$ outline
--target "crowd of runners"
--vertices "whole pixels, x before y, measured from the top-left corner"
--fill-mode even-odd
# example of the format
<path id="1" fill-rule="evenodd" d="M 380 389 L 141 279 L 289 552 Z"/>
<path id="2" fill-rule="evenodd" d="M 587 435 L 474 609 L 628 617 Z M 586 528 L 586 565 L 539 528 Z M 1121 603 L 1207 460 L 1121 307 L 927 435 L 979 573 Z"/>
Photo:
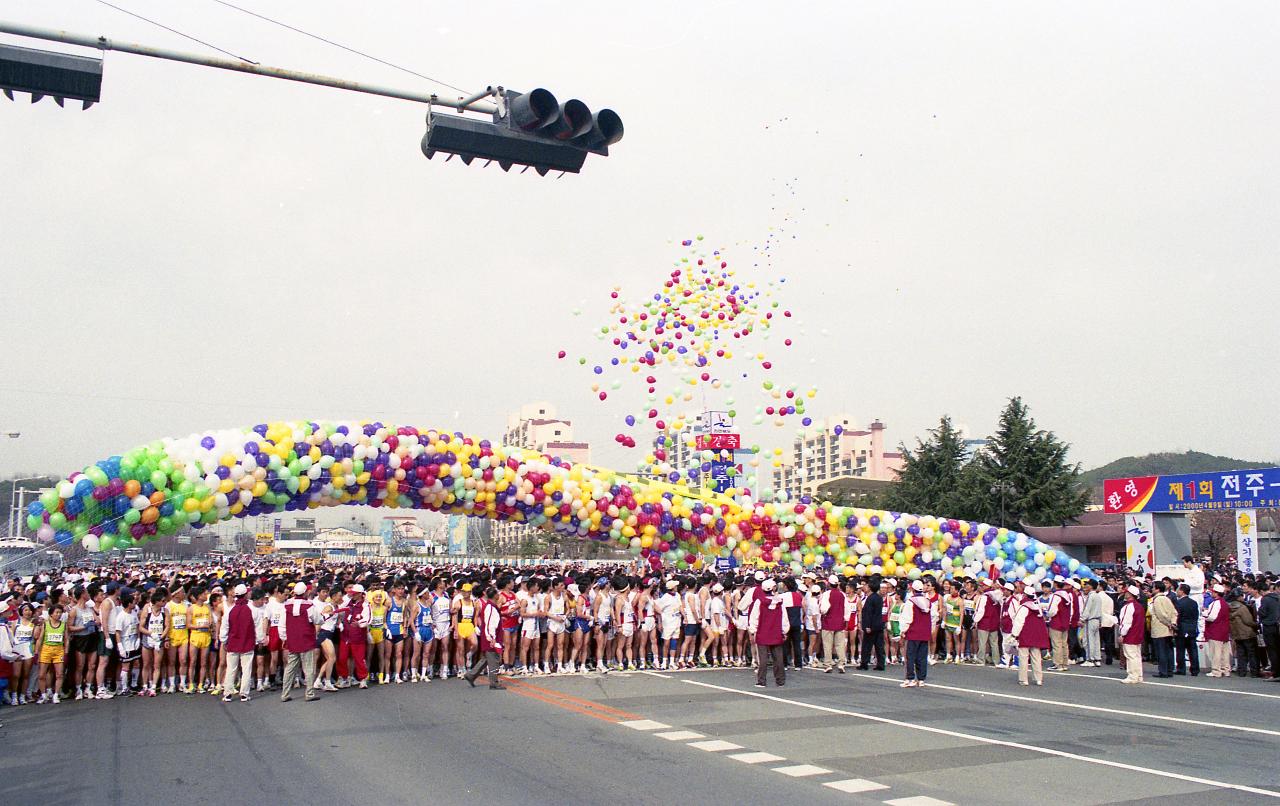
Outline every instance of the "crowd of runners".
<path id="1" fill-rule="evenodd" d="M 1020 683 L 1042 683 L 1044 668 L 1125 664 L 1127 682 L 1142 681 L 1144 657 L 1157 663 L 1156 677 L 1199 672 L 1202 655 L 1210 677 L 1234 673 L 1275 678 L 1280 664 L 1280 582 L 1272 575 L 1242 575 L 1232 569 L 1201 570 L 1189 562 L 1183 579 L 1136 579 L 1124 572 L 1093 580 L 907 579 L 751 570 L 661 573 L 636 565 L 588 567 L 556 563 L 518 569 L 495 565 L 437 568 L 356 563 L 279 566 L 256 558 L 210 564 L 131 566 L 65 570 L 58 575 L 6 581 L 0 593 L 0 688 L 4 705 L 173 694 L 250 698 L 254 692 L 302 687 L 308 700 L 344 688 L 417 683 L 478 675 L 482 667 L 513 676 L 756 666 L 759 686 L 770 663 L 780 685 L 788 668 L 842 673 L 847 666 L 884 671 L 890 665 L 905 666 L 904 686 L 923 685 L 930 662 L 1018 667 Z"/>

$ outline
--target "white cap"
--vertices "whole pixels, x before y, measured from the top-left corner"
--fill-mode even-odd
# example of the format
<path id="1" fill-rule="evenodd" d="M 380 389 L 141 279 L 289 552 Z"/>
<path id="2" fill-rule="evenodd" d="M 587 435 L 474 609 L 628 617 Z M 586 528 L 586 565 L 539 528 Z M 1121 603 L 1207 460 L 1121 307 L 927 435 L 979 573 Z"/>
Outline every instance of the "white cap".
<path id="1" fill-rule="evenodd" d="M 755 573 L 754 577 L 757 582 L 763 581 L 765 579 L 765 575 L 763 571 L 757 570 Z"/>
<path id="2" fill-rule="evenodd" d="M 718 593 L 724 591 L 723 584 L 717 583 L 712 586 L 711 590 Z"/>
<path id="3" fill-rule="evenodd" d="M 774 590 L 775 586 L 775 581 L 772 579 L 765 579 L 761 585 L 762 589 L 766 591 L 770 591 Z"/>
<path id="4" fill-rule="evenodd" d="M 828 577 L 828 583 L 832 585 L 838 585 L 840 580 L 838 575 L 833 574 Z"/>
<path id="5" fill-rule="evenodd" d="M 667 590 L 675 590 L 678 586 L 678 582 L 675 580 L 668 580 L 665 585 Z"/>
<path id="6" fill-rule="evenodd" d="M 1005 582 L 1003 586 L 1006 590 L 1015 591 L 1016 588 L 1013 582 Z"/>
<path id="7" fill-rule="evenodd" d="M 294 595 L 302 595 L 306 593 L 307 589 L 306 583 L 299 581 L 294 585 L 293 589 Z"/>
<path id="8" fill-rule="evenodd" d="M 1127 592 L 1135 596 L 1138 596 L 1142 593 L 1139 587 L 1135 585 L 1131 585 L 1126 588 Z"/>
<path id="9" fill-rule="evenodd" d="M 992 580 L 988 577 L 981 577 L 981 584 L 984 586 L 991 587 L 993 584 Z"/>
<path id="10" fill-rule="evenodd" d="M 237 585 L 233 590 L 234 596 L 239 597 L 246 595 L 248 593 L 248 589 L 246 585 L 242 583 Z"/>
<path id="11" fill-rule="evenodd" d="M 575 583 L 571 583 L 566 588 L 570 593 L 576 596 L 580 595 L 580 591 L 579 586 Z"/>
<path id="12" fill-rule="evenodd" d="M 915 580 L 911 586 L 912 590 L 916 592 L 923 592 L 924 588 L 923 582 L 920 580 Z"/>
<path id="13" fill-rule="evenodd" d="M 1067 584 L 1077 589 L 1077 590 L 1081 589 L 1081 584 L 1079 580 L 1073 578 L 1067 580 Z"/>
<path id="14" fill-rule="evenodd" d="M 821 587 L 816 584 L 810 587 L 810 593 L 815 594 L 819 594 L 821 591 Z"/>
<path id="15" fill-rule="evenodd" d="M 366 591 L 362 585 L 356 584 L 351 587 L 350 591 L 353 593 L 363 593 Z"/>
<path id="16" fill-rule="evenodd" d="M 1028 575 L 1021 578 L 1017 581 L 1025 585 L 1030 586 L 1037 584 L 1037 578 L 1033 575 Z"/>
<path id="17" fill-rule="evenodd" d="M 1215 584 L 1212 589 L 1214 593 L 1225 593 L 1226 589 L 1223 585 L 1219 584 Z"/>

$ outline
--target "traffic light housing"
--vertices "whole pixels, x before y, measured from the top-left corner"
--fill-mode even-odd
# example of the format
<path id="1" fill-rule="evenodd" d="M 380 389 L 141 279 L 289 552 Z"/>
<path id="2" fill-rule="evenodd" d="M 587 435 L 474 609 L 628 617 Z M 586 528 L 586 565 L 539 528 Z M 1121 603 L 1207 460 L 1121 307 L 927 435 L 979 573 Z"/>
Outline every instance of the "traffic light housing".
<path id="1" fill-rule="evenodd" d="M 0 91 L 12 101 L 16 92 L 31 93 L 33 104 L 46 96 L 52 96 L 61 107 L 66 99 L 81 100 L 84 110 L 99 100 L 102 80 L 102 59 L 0 44 Z"/>
<path id="2" fill-rule="evenodd" d="M 589 153 L 607 156 L 609 146 L 621 140 L 623 133 L 622 119 L 612 110 L 604 109 L 594 113 L 581 100 L 571 99 L 561 105 L 550 91 L 539 88 L 525 94 L 503 89 L 498 109 L 491 122 L 452 114 L 440 114 L 433 108 L 428 112 L 426 133 L 422 140 L 422 152 L 429 159 L 439 153 L 459 156 L 468 166 L 475 159 L 497 162 L 505 172 L 515 165 L 532 166 L 541 176 L 553 170 L 578 173 Z"/>

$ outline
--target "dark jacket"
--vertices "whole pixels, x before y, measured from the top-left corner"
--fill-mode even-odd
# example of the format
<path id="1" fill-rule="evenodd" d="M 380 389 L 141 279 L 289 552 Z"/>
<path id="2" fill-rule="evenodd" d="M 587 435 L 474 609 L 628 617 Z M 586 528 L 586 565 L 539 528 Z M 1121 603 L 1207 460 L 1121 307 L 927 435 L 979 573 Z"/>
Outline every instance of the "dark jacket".
<path id="1" fill-rule="evenodd" d="M 1251 608 L 1246 604 L 1240 601 L 1229 602 L 1229 614 L 1231 638 L 1235 641 L 1248 641 L 1255 640 L 1257 636 L 1256 622 Z"/>
<path id="2" fill-rule="evenodd" d="M 877 592 L 872 592 L 864 602 L 861 612 L 860 625 L 863 629 L 868 629 L 874 631 L 884 629 L 883 612 L 883 597 Z"/>
<path id="3" fill-rule="evenodd" d="M 1180 633 L 1195 636 L 1198 632 L 1199 606 L 1191 596 L 1186 596 L 1178 599 L 1175 604 L 1178 615 L 1178 629 Z"/>
<path id="4" fill-rule="evenodd" d="M 1259 605 L 1258 612 L 1258 623 L 1263 626 L 1276 626 L 1280 625 L 1280 593 L 1272 591 L 1263 596 Z"/>

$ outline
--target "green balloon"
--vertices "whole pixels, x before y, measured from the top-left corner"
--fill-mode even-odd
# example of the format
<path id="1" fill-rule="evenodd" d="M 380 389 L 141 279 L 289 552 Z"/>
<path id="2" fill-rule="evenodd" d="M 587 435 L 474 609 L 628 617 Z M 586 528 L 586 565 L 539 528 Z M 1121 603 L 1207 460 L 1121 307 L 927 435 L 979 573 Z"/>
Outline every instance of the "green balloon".
<path id="1" fill-rule="evenodd" d="M 99 541 L 99 549 L 104 552 L 111 551 L 116 545 L 117 541 L 117 537 L 113 535 L 107 534 L 101 537 Z"/>
<path id="2" fill-rule="evenodd" d="M 95 486 L 103 486 L 109 483 L 109 479 L 104 471 L 100 468 L 96 466 L 91 466 L 86 469 L 85 474 Z"/>
<path id="3" fill-rule="evenodd" d="M 128 525 L 132 525 L 138 523 L 141 517 L 141 511 L 134 509 L 130 509 L 123 515 L 123 522 Z"/>
<path id="4" fill-rule="evenodd" d="M 42 518 L 37 515 L 28 515 L 26 521 L 27 526 L 29 530 L 34 531 L 38 530 L 42 524 Z"/>
<path id="5" fill-rule="evenodd" d="M 150 482 L 157 490 L 164 489 L 168 486 L 169 477 L 162 471 L 157 469 L 150 474 Z"/>
<path id="6" fill-rule="evenodd" d="M 56 530 L 60 530 L 64 529 L 67 523 L 66 516 L 61 512 L 53 512 L 48 523 Z"/>
<path id="7" fill-rule="evenodd" d="M 54 512 L 58 509 L 59 503 L 59 497 L 56 489 L 50 489 L 42 493 L 39 500 L 47 512 Z"/>

